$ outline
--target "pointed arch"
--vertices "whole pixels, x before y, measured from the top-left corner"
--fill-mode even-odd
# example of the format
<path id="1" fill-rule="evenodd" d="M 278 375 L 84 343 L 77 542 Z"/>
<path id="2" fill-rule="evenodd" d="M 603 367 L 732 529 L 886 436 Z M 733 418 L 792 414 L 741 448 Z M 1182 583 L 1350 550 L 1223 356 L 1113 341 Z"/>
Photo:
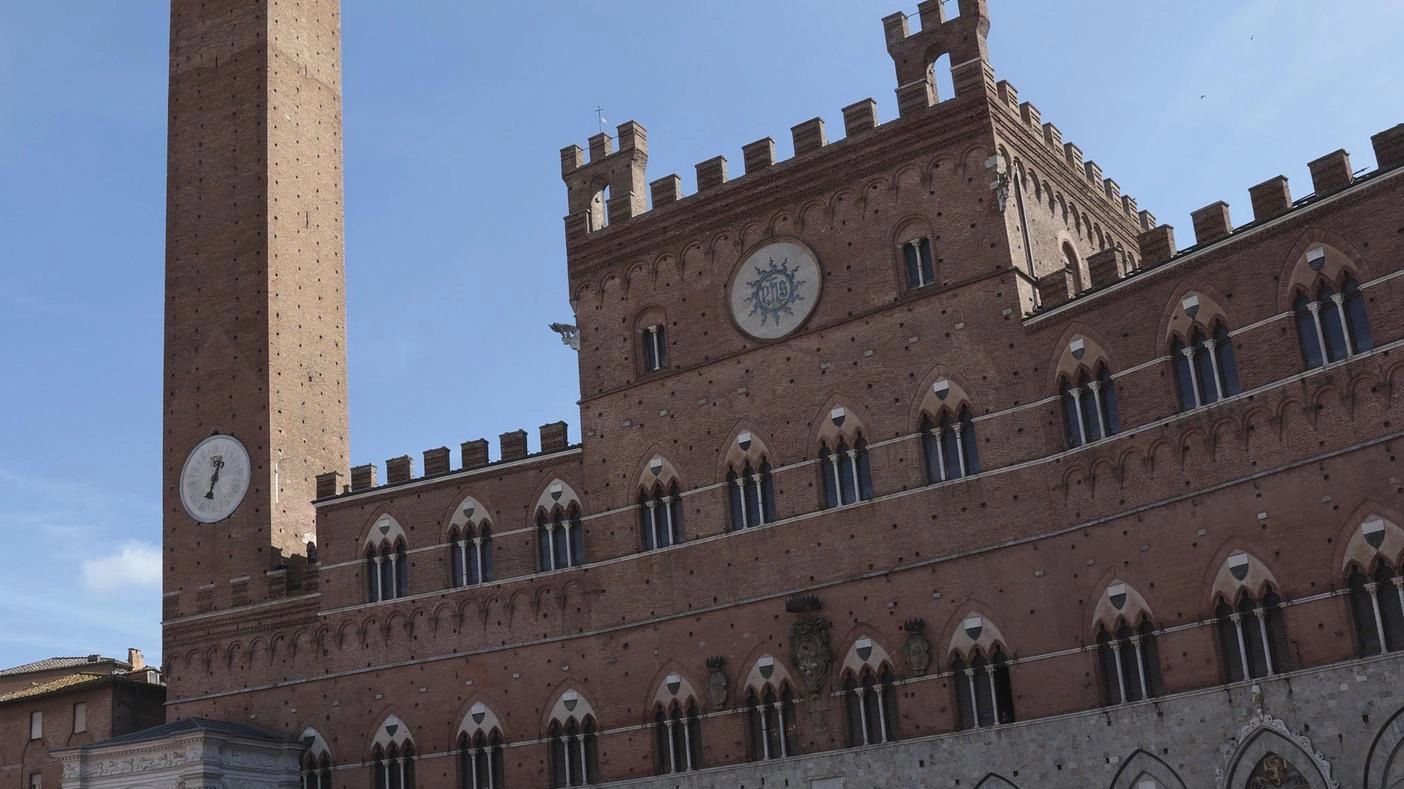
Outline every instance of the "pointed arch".
<path id="1" fill-rule="evenodd" d="M 994 773 L 989 773 L 975 786 L 975 789 L 1018 789 L 1017 785 L 1002 776 Z"/>
<path id="2" fill-rule="evenodd" d="M 1272 765 L 1275 772 L 1287 768 L 1299 774 L 1311 789 L 1337 789 L 1338 784 L 1330 778 L 1331 765 L 1316 752 L 1307 738 L 1293 733 L 1280 721 L 1269 718 L 1241 738 L 1229 758 L 1222 785 L 1226 787 L 1249 786 L 1249 779 L 1266 763 Z"/>
<path id="3" fill-rule="evenodd" d="M 1111 783 L 1109 789 L 1140 789 L 1142 782 L 1149 779 L 1155 780 L 1158 789 L 1187 789 L 1182 779 L 1167 763 L 1154 754 L 1138 749 L 1122 761 L 1121 766 Z"/>

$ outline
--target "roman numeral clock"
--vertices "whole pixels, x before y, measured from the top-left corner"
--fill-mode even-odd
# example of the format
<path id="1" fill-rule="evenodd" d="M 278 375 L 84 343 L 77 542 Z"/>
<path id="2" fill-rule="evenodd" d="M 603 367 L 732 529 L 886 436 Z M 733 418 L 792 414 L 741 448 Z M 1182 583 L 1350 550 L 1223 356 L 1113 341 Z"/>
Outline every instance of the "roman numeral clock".
<path id="1" fill-rule="evenodd" d="M 188 514 L 199 523 L 216 523 L 230 516 L 239 506 L 248 490 L 250 479 L 250 457 L 244 445 L 232 435 L 216 434 L 204 439 L 191 451 L 182 468 L 180 479 L 181 500 Z"/>

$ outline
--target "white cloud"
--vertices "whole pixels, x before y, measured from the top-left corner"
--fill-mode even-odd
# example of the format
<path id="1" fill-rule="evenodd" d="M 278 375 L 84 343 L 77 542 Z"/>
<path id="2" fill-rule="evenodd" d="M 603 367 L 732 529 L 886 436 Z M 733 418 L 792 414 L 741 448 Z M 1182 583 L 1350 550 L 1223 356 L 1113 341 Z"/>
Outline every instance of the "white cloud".
<path id="1" fill-rule="evenodd" d="M 160 547 L 149 543 L 133 541 L 122 544 L 110 554 L 98 558 L 83 560 L 81 567 L 81 581 L 86 589 L 97 592 L 114 592 L 160 587 L 162 571 Z"/>

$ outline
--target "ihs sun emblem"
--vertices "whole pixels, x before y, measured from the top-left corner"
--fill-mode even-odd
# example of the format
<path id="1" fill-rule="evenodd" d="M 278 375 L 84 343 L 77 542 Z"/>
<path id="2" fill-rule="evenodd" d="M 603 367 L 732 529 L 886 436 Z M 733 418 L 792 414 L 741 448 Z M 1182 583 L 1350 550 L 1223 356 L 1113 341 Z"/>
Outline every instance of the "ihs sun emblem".
<path id="1" fill-rule="evenodd" d="M 778 327 L 781 315 L 793 315 L 793 305 L 805 299 L 799 290 L 807 282 L 795 279 L 799 268 L 790 269 L 787 257 L 778 265 L 771 257 L 768 268 L 756 267 L 757 279 L 745 283 L 751 294 L 743 299 L 752 306 L 749 315 L 760 314 L 761 327 L 765 325 L 768 320 L 773 319 Z"/>

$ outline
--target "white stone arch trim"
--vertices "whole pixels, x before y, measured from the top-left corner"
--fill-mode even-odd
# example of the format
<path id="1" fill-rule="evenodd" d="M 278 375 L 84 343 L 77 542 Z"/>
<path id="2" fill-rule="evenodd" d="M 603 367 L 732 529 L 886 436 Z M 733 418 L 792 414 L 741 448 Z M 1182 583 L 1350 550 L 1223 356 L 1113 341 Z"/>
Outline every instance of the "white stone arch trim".
<path id="1" fill-rule="evenodd" d="M 761 695 L 765 686 L 769 684 L 779 694 L 780 690 L 787 685 L 793 690 L 797 685 L 792 679 L 789 672 L 780 660 L 769 654 L 764 654 L 758 658 L 751 668 L 741 686 L 743 698 L 745 691 L 756 691 L 757 697 Z"/>
<path id="2" fill-rule="evenodd" d="M 1143 750 L 1137 750 L 1123 761 L 1121 767 L 1110 785 L 1109 789 L 1146 789 L 1145 785 L 1147 781 L 1154 781 L 1152 785 L 1158 789 L 1186 789 L 1185 784 L 1171 767 L 1158 757 Z"/>
<path id="3" fill-rule="evenodd" d="M 769 459 L 773 462 L 773 456 L 769 451 L 765 441 L 756 431 L 749 427 L 740 427 L 730 437 L 724 449 L 723 474 L 727 468 L 739 473 L 748 461 L 753 470 L 758 472 L 763 461 Z"/>
<path id="4" fill-rule="evenodd" d="M 1381 728 L 1372 742 L 1366 758 L 1363 789 L 1384 789 L 1404 783 L 1404 707 L 1393 714 Z"/>
<path id="5" fill-rule="evenodd" d="M 405 744 L 414 744 L 414 739 L 410 732 L 409 727 L 402 722 L 395 714 L 389 714 L 376 729 L 376 734 L 372 742 L 372 752 L 377 746 L 383 749 L 387 749 L 392 745 L 402 749 Z"/>
<path id="6" fill-rule="evenodd" d="M 815 445 L 825 444 L 832 450 L 839 440 L 846 442 L 851 448 L 859 438 L 865 437 L 871 433 L 867 426 L 865 418 L 857 411 L 839 398 L 835 396 L 820 415 L 818 428 L 815 435 Z"/>
<path id="7" fill-rule="evenodd" d="M 1009 659 L 1009 647 L 998 627 L 977 610 L 972 609 L 957 622 L 947 650 L 947 654 L 958 654 L 968 662 L 977 648 L 986 656 L 990 656 L 997 644 L 1005 650 L 1006 659 Z"/>
<path id="8" fill-rule="evenodd" d="M 1099 623 L 1109 633 L 1114 635 L 1119 622 L 1123 622 L 1133 628 L 1138 626 L 1144 616 L 1153 620 L 1153 615 L 1149 606 L 1142 595 L 1130 584 L 1119 579 L 1113 579 L 1101 593 L 1093 617 L 1093 630 Z"/>
<path id="9" fill-rule="evenodd" d="M 489 510 L 471 495 L 464 498 L 455 509 L 449 523 L 449 529 L 457 529 L 460 534 L 464 534 L 466 528 L 470 534 L 478 534 L 483 525 L 490 525 Z"/>
<path id="10" fill-rule="evenodd" d="M 575 688 L 567 688 L 558 695 L 551 707 L 548 720 L 564 725 L 573 719 L 579 724 L 583 724 L 587 718 L 593 719 L 599 728 L 599 719 L 588 699 Z"/>
<path id="11" fill-rule="evenodd" d="M 536 503 L 536 512 L 552 513 L 558 506 L 562 512 L 568 511 L 572 502 L 583 514 L 583 508 L 580 504 L 580 498 L 574 489 L 568 483 L 556 477 L 546 486 Z"/>
<path id="12" fill-rule="evenodd" d="M 674 670 L 669 672 L 660 682 L 658 689 L 647 712 L 651 715 L 654 709 L 660 706 L 667 710 L 675 701 L 684 711 L 690 699 L 700 707 L 699 697 L 692 683 L 678 671 Z"/>
<path id="13" fill-rule="evenodd" d="M 370 547 L 379 548 L 386 545 L 393 547 L 398 541 L 402 541 L 408 547 L 408 541 L 403 528 L 395 517 L 387 513 L 383 513 L 376 518 L 368 532 L 362 548 Z"/>
<path id="14" fill-rule="evenodd" d="M 875 676 L 879 674 L 881 667 L 885 664 L 895 672 L 895 663 L 888 652 L 871 635 L 863 634 L 856 638 L 850 646 L 840 667 L 839 677 L 851 671 L 855 678 L 861 675 L 863 668 L 871 669 Z"/>
<path id="15" fill-rule="evenodd" d="M 315 758 L 319 758 L 324 755 L 331 761 L 331 752 L 328 744 L 323 736 L 315 727 L 306 727 L 298 739 L 306 745 L 306 753 Z"/>
<path id="16" fill-rule="evenodd" d="M 1211 602 L 1221 597 L 1231 606 L 1236 604 L 1241 591 L 1245 590 L 1255 597 L 1260 595 L 1265 585 L 1270 585 L 1281 596 L 1283 588 L 1271 572 L 1256 556 L 1241 549 L 1235 549 L 1228 554 L 1216 575 L 1211 594 Z"/>
<path id="17" fill-rule="evenodd" d="M 1359 566 L 1364 573 L 1369 573 L 1377 557 L 1382 558 L 1392 564 L 1404 553 L 1404 530 L 1388 518 L 1373 513 L 1364 517 L 1352 532 L 1340 570 L 1343 575 L 1352 563 Z"/>
<path id="18" fill-rule="evenodd" d="M 1282 720 L 1258 713 L 1241 730 L 1235 741 L 1231 741 L 1226 767 L 1218 771 L 1216 785 L 1217 789 L 1235 789 L 1246 786 L 1249 777 L 1262 759 L 1272 752 L 1281 756 L 1304 777 L 1311 789 L 1339 789 L 1340 784 L 1331 777 L 1331 765 L 1320 752 L 1315 749 L 1307 737 L 1295 733 Z"/>
<path id="19" fill-rule="evenodd" d="M 674 464 L 662 454 L 653 454 L 645 464 L 639 476 L 638 486 L 641 491 L 652 491 L 655 485 L 659 485 L 665 491 L 669 490 L 672 484 L 678 483 L 681 490 L 680 477 Z"/>
<path id="20" fill-rule="evenodd" d="M 456 739 L 466 736 L 471 740 L 480 732 L 488 736 L 495 730 L 505 735 L 504 730 L 497 716 L 488 705 L 481 701 L 476 701 L 468 710 L 458 728 Z"/>

